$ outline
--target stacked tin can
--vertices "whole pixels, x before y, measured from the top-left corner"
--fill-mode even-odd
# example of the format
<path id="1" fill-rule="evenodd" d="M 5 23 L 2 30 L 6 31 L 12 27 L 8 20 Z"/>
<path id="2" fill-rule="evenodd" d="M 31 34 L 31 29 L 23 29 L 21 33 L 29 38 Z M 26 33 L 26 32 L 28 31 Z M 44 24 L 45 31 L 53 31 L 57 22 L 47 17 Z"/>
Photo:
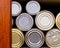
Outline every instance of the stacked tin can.
<path id="1" fill-rule="evenodd" d="M 23 47 L 27 46 L 31 48 L 39 48 L 43 46 L 44 46 L 45 43 L 48 47 L 53 48 L 59 48 L 60 46 L 60 13 L 57 15 L 56 20 L 54 14 L 51 12 L 47 10 L 41 10 L 42 8 L 40 4 L 38 3 L 40 2 L 35 1 L 31 1 L 27 2 L 26 7 L 25 5 L 25 9 L 23 8 L 21 4 L 23 4 L 21 2 L 17 1 L 12 1 L 12 48 L 19 48 L 25 46 Z M 55 24 L 56 23 L 57 28 L 53 28 Z M 44 32 L 48 32 L 46 34 L 46 36 Z"/>

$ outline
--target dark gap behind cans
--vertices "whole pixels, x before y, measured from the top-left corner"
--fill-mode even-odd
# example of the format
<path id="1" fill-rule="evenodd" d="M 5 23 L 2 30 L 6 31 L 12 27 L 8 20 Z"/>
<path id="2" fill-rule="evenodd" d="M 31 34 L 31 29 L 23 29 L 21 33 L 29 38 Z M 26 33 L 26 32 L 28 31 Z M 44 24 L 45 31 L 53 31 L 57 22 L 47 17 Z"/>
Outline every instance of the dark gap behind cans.
<path id="1" fill-rule="evenodd" d="M 56 15 L 60 12 L 60 3 L 47 3 L 39 2 L 41 6 L 41 12 L 42 10 L 46 10 L 51 11 L 54 15 L 56 19 Z M 28 1 L 23 2 L 25 1 L 21 2 L 23 1 L 20 2 L 19 0 L 13 0 L 11 1 L 16 1 L 20 3 L 22 7 L 22 12 L 20 13 L 27 13 L 26 10 L 26 5 Z M 14 21 L 14 24 L 12 28 L 17 28 L 17 27 L 15 23 L 17 17 L 12 17 Z M 36 15 L 32 16 L 34 20 L 34 24 L 32 28 L 37 28 L 37 26 L 35 24 L 35 19 Z M 28 47 L 24 41 L 24 43 L 22 47 Z M 44 41 L 44 43 L 42 47 L 48 47 Z M 44 35 L 47 35 L 45 34 L 49 31 L 43 31 Z M 26 31 L 22 31 L 24 34 L 25 36 L 26 32 Z M 53 28 L 57 28 L 56 25 L 56 23 Z"/>

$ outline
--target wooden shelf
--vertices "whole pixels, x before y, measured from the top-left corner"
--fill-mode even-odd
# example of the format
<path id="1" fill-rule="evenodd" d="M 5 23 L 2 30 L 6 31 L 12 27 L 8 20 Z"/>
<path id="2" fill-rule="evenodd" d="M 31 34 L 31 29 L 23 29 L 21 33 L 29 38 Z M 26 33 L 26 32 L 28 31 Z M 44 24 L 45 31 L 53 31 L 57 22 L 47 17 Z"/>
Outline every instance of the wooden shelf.
<path id="1" fill-rule="evenodd" d="M 11 0 L 0 0 L 0 48 L 10 48 L 10 45 L 11 41 L 10 43 L 11 37 L 10 39 L 11 35 L 10 37 L 11 31 L 11 17 L 10 14 L 11 16 L 10 12 L 11 8 L 10 9 L 11 5 L 10 2 L 11 4 Z"/>
<path id="2" fill-rule="evenodd" d="M 60 0 L 36 0 L 36 1 L 44 3 L 60 3 Z M 29 0 L 19 0 L 21 3 L 21 1 L 24 2 L 31 1 Z"/>

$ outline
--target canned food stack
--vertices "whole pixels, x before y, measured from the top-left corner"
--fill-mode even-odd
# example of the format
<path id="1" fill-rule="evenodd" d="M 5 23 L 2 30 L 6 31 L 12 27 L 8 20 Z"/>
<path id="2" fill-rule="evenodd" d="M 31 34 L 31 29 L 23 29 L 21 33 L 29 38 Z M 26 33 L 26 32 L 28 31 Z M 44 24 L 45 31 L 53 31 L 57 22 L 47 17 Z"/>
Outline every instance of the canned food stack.
<path id="1" fill-rule="evenodd" d="M 38 0 L 32 1 L 34 0 L 23 2 L 22 2 L 18 0 L 19 1 L 15 0 L 14 1 L 12 0 L 12 48 L 25 48 L 23 47 L 30 48 L 28 47 L 33 48 L 38 48 L 45 47 L 49 48 L 47 47 L 54 48 L 60 48 L 60 13 L 58 13 L 55 17 L 54 11 L 52 12 L 51 10 L 53 9 L 47 8 L 50 6 L 47 5 L 45 9 L 45 4 L 43 4 L 37 1 Z"/>

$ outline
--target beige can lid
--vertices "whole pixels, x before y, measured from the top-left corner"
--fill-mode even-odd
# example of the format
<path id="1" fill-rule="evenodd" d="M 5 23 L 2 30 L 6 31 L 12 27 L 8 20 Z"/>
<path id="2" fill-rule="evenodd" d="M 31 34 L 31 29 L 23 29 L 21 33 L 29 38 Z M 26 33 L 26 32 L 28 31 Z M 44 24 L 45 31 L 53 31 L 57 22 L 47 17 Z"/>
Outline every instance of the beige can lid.
<path id="1" fill-rule="evenodd" d="M 60 30 L 60 14 L 59 12 L 56 18 L 56 25 Z"/>
<path id="2" fill-rule="evenodd" d="M 45 31 L 50 29 L 54 26 L 55 22 L 55 18 L 53 14 L 49 11 L 45 10 L 41 11 L 39 12 L 41 13 L 38 13 L 35 19 L 35 22 L 38 28 Z"/>
<path id="3" fill-rule="evenodd" d="M 49 31 L 48 32 L 46 35 L 46 43 L 49 47 L 53 48 L 57 47 L 56 48 L 60 46 L 60 30 L 56 29 L 53 29 Z"/>
<path id="4" fill-rule="evenodd" d="M 12 31 L 12 48 L 18 48 L 22 46 L 24 42 L 24 37 L 23 33 L 19 30 L 15 28 L 13 28 Z"/>

